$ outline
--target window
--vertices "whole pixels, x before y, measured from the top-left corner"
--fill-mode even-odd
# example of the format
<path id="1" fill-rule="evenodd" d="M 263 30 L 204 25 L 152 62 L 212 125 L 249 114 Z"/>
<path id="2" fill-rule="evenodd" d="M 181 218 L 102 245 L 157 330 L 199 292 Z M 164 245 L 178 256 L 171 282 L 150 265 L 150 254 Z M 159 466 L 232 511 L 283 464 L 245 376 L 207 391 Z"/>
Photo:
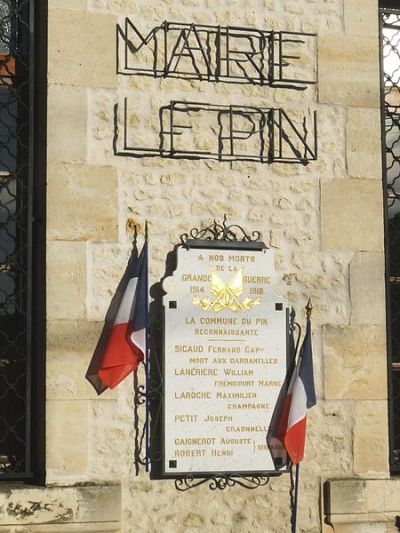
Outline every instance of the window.
<path id="1" fill-rule="evenodd" d="M 45 130 L 39 120 L 39 112 L 43 113 L 43 98 L 40 94 L 40 87 L 43 83 L 43 72 L 36 70 L 38 51 L 43 48 L 44 38 L 40 42 L 32 37 L 37 31 L 35 24 L 41 3 L 27 0 L 0 0 L 0 480 L 16 479 L 25 481 L 43 478 L 43 415 L 44 411 L 43 338 L 45 325 L 44 304 L 44 256 L 43 199 L 45 139 Z M 42 11 L 41 16 L 46 20 L 48 15 Z M 44 59 L 40 69 L 46 68 Z"/>

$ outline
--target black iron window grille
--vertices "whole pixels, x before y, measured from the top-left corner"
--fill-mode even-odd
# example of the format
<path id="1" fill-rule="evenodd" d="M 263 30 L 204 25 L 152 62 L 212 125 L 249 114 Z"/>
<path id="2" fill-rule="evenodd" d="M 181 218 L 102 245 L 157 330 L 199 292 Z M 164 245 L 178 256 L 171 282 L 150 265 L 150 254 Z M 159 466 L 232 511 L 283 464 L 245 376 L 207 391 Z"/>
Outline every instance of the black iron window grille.
<path id="1" fill-rule="evenodd" d="M 386 243 L 387 312 L 388 336 L 388 368 L 390 465 L 392 473 L 400 473 L 400 11 L 384 7 L 380 10 L 381 20 L 382 56 L 382 117 L 383 133 L 382 137 L 383 147 L 384 188 L 386 207 L 386 229 L 385 233 Z"/>
<path id="2" fill-rule="evenodd" d="M 33 311 L 41 287 L 34 287 L 36 273 L 41 267 L 40 263 L 33 263 L 39 258 L 34 217 L 41 223 L 39 212 L 35 203 L 37 135 L 34 136 L 37 99 L 35 92 L 34 49 L 33 35 L 35 10 L 39 3 L 27 0 L 0 0 L 0 480 L 32 480 L 38 473 L 38 461 L 32 457 L 33 453 L 39 454 L 36 437 L 43 427 L 43 419 L 35 407 L 38 391 L 36 381 L 39 377 L 39 359 L 38 340 L 44 327 L 39 324 L 42 311 L 33 319 Z"/>

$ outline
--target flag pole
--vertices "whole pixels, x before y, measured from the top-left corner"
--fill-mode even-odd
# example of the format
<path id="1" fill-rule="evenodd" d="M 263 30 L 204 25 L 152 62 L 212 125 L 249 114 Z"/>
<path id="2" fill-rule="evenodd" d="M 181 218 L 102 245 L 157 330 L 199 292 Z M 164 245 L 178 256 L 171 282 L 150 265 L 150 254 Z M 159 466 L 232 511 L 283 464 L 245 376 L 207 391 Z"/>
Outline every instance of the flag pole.
<path id="1" fill-rule="evenodd" d="M 137 239 L 138 233 L 137 226 L 135 223 L 134 228 L 134 233 L 132 247 L 133 245 L 133 251 L 137 256 Z"/>
<path id="2" fill-rule="evenodd" d="M 145 372 L 146 389 L 145 387 L 146 409 L 145 429 L 146 437 L 146 449 L 145 468 L 146 472 L 149 472 L 150 456 L 150 430 L 149 426 L 150 408 L 149 388 L 150 380 L 150 335 L 149 320 L 148 297 L 148 251 L 147 249 L 145 266 L 146 272 L 145 278 L 146 310 L 146 349 Z M 145 224 L 145 245 L 148 245 L 148 224 L 146 219 Z"/>
<path id="3" fill-rule="evenodd" d="M 299 481 L 300 467 L 300 463 L 297 463 L 295 473 L 295 488 L 293 508 L 292 521 L 292 533 L 296 533 L 297 529 L 297 520 L 298 498 Z M 307 323 L 311 318 L 313 307 L 310 297 L 305 308 L 306 310 L 306 315 Z"/>
<path id="4" fill-rule="evenodd" d="M 297 519 L 298 497 L 299 475 L 300 463 L 296 463 L 295 478 L 295 489 L 294 500 L 292 516 L 292 533 L 296 533 L 297 529 Z"/>

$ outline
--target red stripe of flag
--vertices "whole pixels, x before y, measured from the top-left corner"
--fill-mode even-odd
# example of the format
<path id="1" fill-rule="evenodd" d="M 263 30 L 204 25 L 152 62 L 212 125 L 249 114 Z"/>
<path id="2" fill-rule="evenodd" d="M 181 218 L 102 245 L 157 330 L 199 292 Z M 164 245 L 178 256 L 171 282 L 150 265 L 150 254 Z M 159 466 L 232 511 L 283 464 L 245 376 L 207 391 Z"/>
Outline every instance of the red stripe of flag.
<path id="1" fill-rule="evenodd" d="M 287 397 L 291 398 L 289 411 L 287 417 L 287 426 L 283 441 L 284 445 L 292 463 L 297 464 L 303 460 L 304 455 L 306 432 L 306 419 L 308 409 L 316 404 L 315 388 L 314 383 L 312 354 L 311 331 L 311 325 L 310 320 L 307 320 L 307 325 L 306 332 L 300 352 L 299 358 L 289 386 Z"/>

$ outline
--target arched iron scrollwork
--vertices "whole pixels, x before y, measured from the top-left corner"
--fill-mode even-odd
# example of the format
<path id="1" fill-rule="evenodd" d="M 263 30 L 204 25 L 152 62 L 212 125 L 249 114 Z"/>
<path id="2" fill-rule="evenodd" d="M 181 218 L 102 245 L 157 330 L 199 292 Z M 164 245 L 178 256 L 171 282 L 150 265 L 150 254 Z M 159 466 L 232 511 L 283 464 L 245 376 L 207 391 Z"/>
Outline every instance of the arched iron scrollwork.
<path id="1" fill-rule="evenodd" d="M 244 488 L 252 490 L 261 487 L 265 486 L 269 483 L 270 477 L 268 476 L 241 476 L 241 477 L 226 475 L 220 475 L 216 476 L 210 476 L 203 478 L 184 477 L 175 479 L 175 486 L 178 491 L 184 492 L 202 485 L 208 483 L 211 490 L 225 490 L 226 488 L 238 485 Z"/>
<path id="2" fill-rule="evenodd" d="M 146 394 L 146 389 L 144 385 L 139 385 L 137 373 L 136 371 L 134 374 L 134 453 L 135 475 L 139 475 L 140 467 L 146 465 L 146 458 L 142 455 L 144 451 L 145 431 L 145 426 L 140 424 L 139 413 L 140 409 L 146 402 L 147 395 Z"/>
<path id="3" fill-rule="evenodd" d="M 235 224 L 229 225 L 226 224 L 227 217 L 225 213 L 222 223 L 219 223 L 215 220 L 210 226 L 201 229 L 193 228 L 187 233 L 181 234 L 181 242 L 184 246 L 189 239 L 197 240 L 216 241 L 237 242 L 259 242 L 262 234 L 258 231 L 254 231 L 250 234 L 246 232 L 246 230 L 239 225 Z"/>
<path id="4" fill-rule="evenodd" d="M 162 372 L 159 365 L 158 352 L 155 348 L 153 343 L 154 339 L 150 334 L 150 342 L 152 358 L 151 371 L 147 384 L 140 384 L 137 372 L 134 372 L 134 459 L 135 475 L 139 475 L 141 467 L 149 468 L 150 464 L 160 462 L 162 458 L 161 450 L 154 443 L 150 437 L 149 448 L 146 439 L 146 422 L 141 421 L 140 412 L 144 409 L 146 418 L 148 423 L 150 415 L 148 408 L 148 401 L 152 417 L 151 424 L 153 433 L 159 430 L 161 423 L 162 389 Z M 150 325 L 154 328 L 154 324 Z"/>

